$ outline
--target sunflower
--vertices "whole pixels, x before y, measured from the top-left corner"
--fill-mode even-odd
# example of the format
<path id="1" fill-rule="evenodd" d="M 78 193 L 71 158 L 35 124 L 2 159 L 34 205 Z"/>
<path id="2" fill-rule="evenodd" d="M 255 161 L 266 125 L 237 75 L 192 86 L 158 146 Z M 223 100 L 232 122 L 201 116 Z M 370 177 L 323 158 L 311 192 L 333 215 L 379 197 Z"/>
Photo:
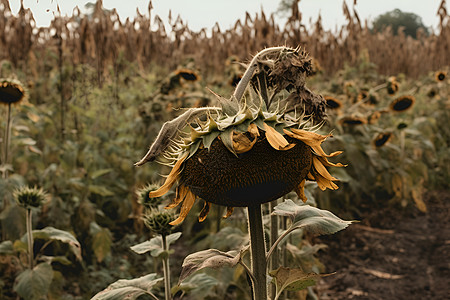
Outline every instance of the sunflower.
<path id="1" fill-rule="evenodd" d="M 383 133 L 379 133 L 373 140 L 373 145 L 378 148 L 383 146 L 386 144 L 392 139 L 393 135 L 391 132 L 387 132 Z"/>
<path id="2" fill-rule="evenodd" d="M 390 105 L 390 109 L 397 112 L 401 112 L 405 111 L 409 109 L 414 105 L 415 101 L 415 97 L 411 95 L 405 95 L 407 96 L 402 96 L 397 98 L 392 101 Z"/>
<path id="3" fill-rule="evenodd" d="M 324 96 L 324 98 L 327 104 L 327 109 L 335 110 L 339 110 L 343 105 L 341 101 L 336 98 L 335 98 L 331 96 Z"/>
<path id="4" fill-rule="evenodd" d="M 177 69 L 174 73 L 176 73 L 174 74 L 182 78 L 187 81 L 192 81 L 194 82 L 199 80 L 200 78 L 200 76 L 194 71 L 190 69 L 184 68 L 179 68 L 181 69 Z"/>
<path id="5" fill-rule="evenodd" d="M 367 122 L 368 121 L 364 118 L 359 116 L 343 116 L 339 121 L 340 124 L 343 125 L 351 126 L 358 125 L 366 124 Z"/>
<path id="6" fill-rule="evenodd" d="M 446 71 L 439 71 L 435 73 L 435 80 L 438 81 L 442 82 L 443 81 L 446 79 L 447 73 Z"/>
<path id="7" fill-rule="evenodd" d="M 169 224 L 176 225 L 183 221 L 194 204 L 197 197 L 203 199 L 205 203 L 198 220 L 203 222 L 212 204 L 227 206 L 226 218 L 231 214 L 234 207 L 245 207 L 257 205 L 274 200 L 294 190 L 301 200 L 306 201 L 304 186 L 306 180 L 315 180 L 320 189 L 337 189 L 336 180 L 325 167 L 343 167 L 340 163 L 335 164 L 328 161 L 328 157 L 333 157 L 341 153 L 340 150 L 327 155 L 321 147 L 322 142 L 330 136 L 313 132 L 322 124 L 314 124 L 314 117 L 303 113 L 299 116 L 288 114 L 290 108 L 278 105 L 276 109 L 268 110 L 267 100 L 261 97 L 264 93 L 257 94 L 257 98 L 240 100 L 245 88 L 251 80 L 253 63 L 250 66 L 230 100 L 216 95 L 221 107 L 211 107 L 190 109 L 177 118 L 164 124 L 157 138 L 144 158 L 135 165 L 141 165 L 148 161 L 160 160 L 171 165 L 172 169 L 162 186 L 157 190 L 149 193 L 149 197 L 162 197 L 177 183 L 175 199 L 165 208 L 173 208 L 182 203 L 179 217 Z M 298 50 L 284 47 L 277 47 L 264 50 L 255 57 L 261 59 L 262 53 L 279 54 L 284 60 L 287 52 L 293 52 L 292 56 L 309 63 Z M 277 79 L 271 69 L 265 74 L 271 74 L 275 89 L 285 85 L 281 82 L 287 71 L 276 69 L 280 75 Z M 294 65 L 290 63 L 287 67 L 288 72 L 307 72 L 309 64 L 301 65 L 295 70 Z M 296 91 L 304 87 L 304 82 L 292 82 Z M 273 65 L 280 67 L 276 59 Z M 200 122 L 200 116 L 205 120 Z"/>
<path id="8" fill-rule="evenodd" d="M 377 123 L 377 122 L 381 116 L 381 112 L 379 111 L 375 111 L 369 115 L 368 120 L 367 120 L 369 124 L 373 124 Z"/>
<path id="9" fill-rule="evenodd" d="M 367 90 L 361 90 L 358 94 L 357 98 L 357 102 L 363 101 L 367 100 L 366 99 L 369 95 L 369 91 Z"/>
<path id="10" fill-rule="evenodd" d="M 26 97 L 26 92 L 24 88 L 20 82 L 16 80 L 12 79 L 0 79 L 0 104 L 10 105 L 11 104 L 18 104 L 23 101 Z"/>
<path id="11" fill-rule="evenodd" d="M 392 76 L 388 78 L 387 87 L 387 91 L 389 95 L 394 95 L 399 89 L 399 84 L 396 79 L 396 77 Z"/>

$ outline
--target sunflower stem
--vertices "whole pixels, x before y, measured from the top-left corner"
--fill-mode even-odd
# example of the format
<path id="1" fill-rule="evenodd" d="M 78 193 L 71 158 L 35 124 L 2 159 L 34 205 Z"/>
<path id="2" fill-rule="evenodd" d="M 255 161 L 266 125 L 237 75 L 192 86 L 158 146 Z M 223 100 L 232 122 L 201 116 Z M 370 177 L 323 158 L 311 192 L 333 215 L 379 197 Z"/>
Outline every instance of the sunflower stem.
<path id="1" fill-rule="evenodd" d="M 169 251 L 167 243 L 166 235 L 162 234 L 164 235 L 161 235 L 162 239 L 162 244 L 163 250 L 166 254 L 162 257 L 163 267 L 164 276 L 165 290 L 165 300 L 171 300 L 171 289 L 170 278 L 169 257 Z"/>
<path id="2" fill-rule="evenodd" d="M 8 103 L 7 117 L 7 121 L 5 129 L 4 151 L 3 164 L 5 167 L 8 162 L 9 147 L 10 141 L 11 121 L 11 103 Z M 3 179 L 6 179 L 8 174 L 7 168 L 6 167 L 3 171 L 2 175 Z"/>
<path id="3" fill-rule="evenodd" d="M 258 61 L 262 56 L 274 53 L 286 48 L 287 47 L 272 47 L 263 50 L 256 54 L 253 58 L 245 72 L 242 78 L 239 82 L 233 94 L 232 101 L 237 100 L 239 103 L 241 99 L 253 75 L 253 74 L 258 66 Z"/>
<path id="4" fill-rule="evenodd" d="M 251 259 L 251 267 L 254 278 L 253 283 L 253 300 L 267 300 L 267 294 L 266 267 L 267 263 L 266 258 L 266 252 L 264 236 L 264 231 L 262 217 L 261 204 L 248 206 L 248 211 L 249 233 L 250 237 Z"/>
<path id="5" fill-rule="evenodd" d="M 26 220 L 27 236 L 28 246 L 29 262 L 29 266 L 30 270 L 32 270 L 34 266 L 34 260 L 33 245 L 32 226 L 32 212 L 30 208 L 28 208 L 26 212 Z"/>
<path id="6" fill-rule="evenodd" d="M 274 244 L 278 237 L 279 224 L 278 223 L 278 216 L 276 215 L 272 215 L 271 213 L 270 222 L 271 226 L 270 231 L 270 245 Z M 273 270 L 277 269 L 279 266 L 279 260 L 278 247 L 275 247 L 274 251 L 273 249 L 273 254 L 270 261 L 270 269 Z M 274 212 L 274 207 L 278 204 L 278 200 L 273 200 L 275 201 L 270 202 L 269 207 L 270 205 L 270 212 Z M 270 293 L 271 295 L 271 299 L 275 299 L 276 294 L 276 290 L 274 286 L 272 284 Z"/>

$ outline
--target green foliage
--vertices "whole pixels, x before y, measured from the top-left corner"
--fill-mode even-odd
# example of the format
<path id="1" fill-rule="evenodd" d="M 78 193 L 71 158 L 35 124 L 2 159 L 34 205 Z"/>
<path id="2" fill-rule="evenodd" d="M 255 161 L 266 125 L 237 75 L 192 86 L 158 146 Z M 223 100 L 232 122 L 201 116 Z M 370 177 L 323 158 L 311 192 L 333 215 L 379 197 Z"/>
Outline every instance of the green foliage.
<path id="1" fill-rule="evenodd" d="M 17 277 L 16 282 L 14 286 L 14 290 L 22 297 L 26 300 L 40 300 L 46 297 L 52 281 L 53 275 L 53 269 L 49 263 L 43 263 L 36 265 L 32 270 L 28 269 L 24 271 Z"/>
<path id="2" fill-rule="evenodd" d="M 344 221 L 339 218 L 329 211 L 323 210 L 307 205 L 299 205 L 288 199 L 277 205 L 274 209 L 273 214 L 288 217 L 291 221 L 292 225 L 281 235 L 285 235 L 297 229 L 302 229 L 314 235 L 332 234 L 344 229 L 353 222 L 349 221 Z"/>
<path id="3" fill-rule="evenodd" d="M 300 269 L 293 269 L 281 267 L 276 270 L 270 272 L 269 275 L 273 277 L 273 281 L 276 286 L 276 295 L 274 300 L 278 299 L 284 290 L 289 291 L 296 291 L 300 290 L 305 289 L 309 286 L 315 285 L 318 280 L 325 275 L 319 275 L 315 273 L 304 273 L 304 271 Z"/>
<path id="4" fill-rule="evenodd" d="M 422 21 L 421 17 L 413 13 L 404 12 L 399 9 L 395 9 L 395 10 L 385 13 L 376 17 L 373 23 L 373 29 L 379 32 L 390 26 L 395 35 L 401 27 L 403 28 L 405 35 L 411 36 L 415 38 L 418 29 L 422 29 L 426 33 L 428 33 L 428 29 L 424 25 Z"/>
<path id="5" fill-rule="evenodd" d="M 163 249 L 162 242 L 162 236 L 158 236 L 153 238 L 148 241 L 132 246 L 130 249 L 139 254 L 143 254 L 147 252 L 150 252 L 151 256 L 155 257 L 159 257 L 164 255 L 168 256 L 169 253 L 164 253 L 167 252 Z M 173 243 L 179 239 L 182 233 L 181 232 L 178 232 L 171 234 L 166 237 L 167 243 L 168 247 L 169 246 Z"/>
<path id="6" fill-rule="evenodd" d="M 79 242 L 71 233 L 51 227 L 46 227 L 40 230 L 33 230 L 32 233 L 34 239 L 40 239 L 48 241 L 60 241 L 69 245 L 71 250 L 77 259 L 81 261 L 82 260 L 81 251 L 81 246 Z M 21 240 L 26 243 L 26 236 L 23 236 Z"/>
<path id="7" fill-rule="evenodd" d="M 154 285 L 163 280 L 163 278 L 157 278 L 157 275 L 152 273 L 135 279 L 128 280 L 122 279 L 115 282 L 110 285 L 104 290 L 95 295 L 91 300 L 117 300 L 128 299 L 132 300 L 136 299 L 140 296 L 144 295 L 148 295 L 152 297 L 152 299 L 158 299 L 151 291 Z"/>

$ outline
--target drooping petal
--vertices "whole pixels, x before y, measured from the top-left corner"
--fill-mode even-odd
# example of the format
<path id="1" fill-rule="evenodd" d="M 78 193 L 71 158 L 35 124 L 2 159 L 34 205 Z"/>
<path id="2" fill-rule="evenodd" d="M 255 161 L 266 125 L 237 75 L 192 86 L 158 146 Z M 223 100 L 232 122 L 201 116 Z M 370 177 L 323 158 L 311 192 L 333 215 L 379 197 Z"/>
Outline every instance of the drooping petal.
<path id="1" fill-rule="evenodd" d="M 317 156 L 316 158 L 320 160 L 322 164 L 326 167 L 345 167 L 348 166 L 340 163 L 335 163 L 337 164 L 329 162 L 327 158 L 325 157 Z"/>
<path id="2" fill-rule="evenodd" d="M 205 201 L 204 207 L 203 208 L 200 213 L 198 218 L 199 222 L 203 222 L 206 219 L 207 215 L 209 212 L 211 204 L 210 202 Z"/>
<path id="3" fill-rule="evenodd" d="M 227 211 L 225 215 L 222 217 L 225 219 L 231 216 L 234 210 L 234 207 L 227 207 Z"/>
<path id="4" fill-rule="evenodd" d="M 166 206 L 165 209 L 169 209 L 174 208 L 180 204 L 185 198 L 189 190 L 186 186 L 183 185 L 179 185 L 181 186 L 178 186 L 176 192 L 176 196 L 169 205 Z"/>
<path id="5" fill-rule="evenodd" d="M 260 135 L 259 132 L 257 125 L 255 123 L 251 123 L 248 127 L 247 131 L 254 137 L 256 138 L 257 137 Z"/>
<path id="6" fill-rule="evenodd" d="M 320 174 L 316 172 L 315 171 L 313 175 L 315 179 L 315 180 L 317 183 L 319 188 L 323 191 L 327 188 L 334 190 L 338 189 L 338 186 L 330 180 L 325 178 Z"/>
<path id="7" fill-rule="evenodd" d="M 250 140 L 244 133 L 238 132 L 233 132 L 232 138 L 233 146 L 234 151 L 238 154 L 247 152 L 248 151 L 252 149 L 257 140 L 257 138 L 253 138 L 253 140 Z"/>
<path id="8" fill-rule="evenodd" d="M 149 194 L 149 198 L 158 197 L 160 197 L 168 192 L 178 178 L 182 164 L 187 157 L 189 153 L 185 153 L 176 163 L 167 177 L 164 183 L 158 190 L 150 192 Z"/>
<path id="9" fill-rule="evenodd" d="M 266 132 L 266 136 L 267 140 L 272 147 L 277 150 L 280 150 L 290 145 L 289 144 L 289 143 L 283 135 L 282 135 L 273 128 L 265 123 L 262 124 L 264 124 L 264 128 Z"/>
<path id="10" fill-rule="evenodd" d="M 327 155 L 321 147 L 321 143 L 327 138 L 332 135 L 321 135 L 313 132 L 309 132 L 304 130 L 292 128 L 291 127 L 291 131 L 284 129 L 282 130 L 289 136 L 295 138 L 303 142 L 307 145 L 310 146 L 315 153 L 320 156 L 329 157 L 333 157 L 343 152 L 341 151 L 337 151 Z"/>
<path id="11" fill-rule="evenodd" d="M 188 190 L 187 194 L 183 202 L 183 204 L 181 208 L 179 217 L 175 220 L 169 223 L 171 225 L 177 225 L 184 221 L 184 220 L 191 209 L 195 201 L 196 197 L 188 188 Z"/>
<path id="12" fill-rule="evenodd" d="M 321 162 L 316 156 L 313 156 L 313 165 L 316 171 L 325 178 L 332 181 L 337 179 L 331 175 L 325 167 Z"/>
<path id="13" fill-rule="evenodd" d="M 305 178 L 294 190 L 299 198 L 304 202 L 308 201 L 307 200 L 307 198 L 304 193 L 304 187 L 306 180 Z"/>

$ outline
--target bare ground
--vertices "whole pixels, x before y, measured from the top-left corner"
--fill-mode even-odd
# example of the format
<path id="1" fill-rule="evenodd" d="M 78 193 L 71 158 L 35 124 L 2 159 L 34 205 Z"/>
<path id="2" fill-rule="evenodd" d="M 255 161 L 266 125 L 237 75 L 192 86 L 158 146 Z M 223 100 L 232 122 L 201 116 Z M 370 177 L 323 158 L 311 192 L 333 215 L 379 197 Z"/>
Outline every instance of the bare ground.
<path id="1" fill-rule="evenodd" d="M 354 224 L 345 230 L 335 235 L 320 238 L 321 242 L 326 243 L 329 247 L 320 257 L 321 261 L 327 266 L 327 272 L 336 274 L 324 278 L 318 286 L 318 293 L 321 300 L 331 299 L 336 300 L 346 299 L 383 300 L 387 299 L 398 300 L 431 299 L 435 300 L 450 299 L 450 191 L 431 192 L 427 198 L 426 202 L 428 210 L 426 214 L 415 210 L 399 214 L 397 210 L 388 210 L 371 212 L 358 224 Z"/>

